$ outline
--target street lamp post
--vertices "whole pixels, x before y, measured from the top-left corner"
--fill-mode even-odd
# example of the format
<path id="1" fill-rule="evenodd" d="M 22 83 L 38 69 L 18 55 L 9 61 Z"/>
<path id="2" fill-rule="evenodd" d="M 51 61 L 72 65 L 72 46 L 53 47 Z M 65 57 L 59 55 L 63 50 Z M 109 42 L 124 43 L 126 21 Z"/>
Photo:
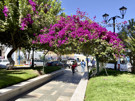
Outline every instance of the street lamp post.
<path id="1" fill-rule="evenodd" d="M 109 15 L 110 14 L 104 13 L 106 14 L 102 15 L 105 22 L 107 23 L 111 20 L 113 20 L 113 32 L 115 32 L 115 22 L 116 18 L 119 18 L 124 19 L 124 16 L 126 12 L 127 8 L 123 6 L 120 8 L 119 7 L 120 12 L 122 16 L 123 17 L 117 16 L 111 17 L 108 21 Z M 116 62 L 115 65 L 115 71 L 117 69 L 116 66 Z"/>

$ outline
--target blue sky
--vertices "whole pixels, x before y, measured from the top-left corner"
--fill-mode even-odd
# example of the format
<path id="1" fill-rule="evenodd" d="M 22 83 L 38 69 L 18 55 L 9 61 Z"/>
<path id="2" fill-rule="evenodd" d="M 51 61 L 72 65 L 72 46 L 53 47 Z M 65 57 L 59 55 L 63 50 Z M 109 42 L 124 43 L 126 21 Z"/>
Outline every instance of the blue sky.
<path id="1" fill-rule="evenodd" d="M 130 19 L 135 18 L 135 0 L 61 0 L 62 2 L 62 8 L 65 8 L 64 12 L 68 15 L 75 14 L 76 14 L 77 7 L 78 8 L 80 8 L 80 10 L 88 13 L 91 19 L 92 18 L 95 16 L 96 16 L 96 17 L 95 21 L 97 22 L 101 22 L 103 21 L 103 17 L 101 16 L 105 13 L 108 13 L 110 18 L 111 17 L 116 16 L 116 15 L 121 16 L 119 9 L 120 7 L 125 6 L 127 9 L 127 11 L 125 15 L 124 19 L 121 19 L 117 18 L 116 21 L 117 22 L 119 23 L 120 22 L 126 21 Z M 111 27 L 107 27 L 108 30 L 113 31 L 113 28 Z M 112 20 L 109 22 L 112 23 Z M 116 31 L 117 33 L 117 30 Z"/>

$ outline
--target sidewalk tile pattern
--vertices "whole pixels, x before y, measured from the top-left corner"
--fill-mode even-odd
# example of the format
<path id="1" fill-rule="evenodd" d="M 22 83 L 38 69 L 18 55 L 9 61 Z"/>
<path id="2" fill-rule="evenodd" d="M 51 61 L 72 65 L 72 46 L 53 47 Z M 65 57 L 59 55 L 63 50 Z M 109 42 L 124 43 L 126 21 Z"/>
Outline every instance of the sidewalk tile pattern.
<path id="1" fill-rule="evenodd" d="M 26 94 L 24 94 L 20 97 L 15 99 L 17 100 L 14 101 L 70 101 L 70 99 L 72 96 L 77 86 L 80 81 L 83 74 L 84 73 L 80 73 L 81 69 L 81 67 L 78 67 L 78 72 L 76 72 L 73 76 L 71 71 L 70 69 L 66 69 L 64 75 L 62 75 L 45 84 Z"/>

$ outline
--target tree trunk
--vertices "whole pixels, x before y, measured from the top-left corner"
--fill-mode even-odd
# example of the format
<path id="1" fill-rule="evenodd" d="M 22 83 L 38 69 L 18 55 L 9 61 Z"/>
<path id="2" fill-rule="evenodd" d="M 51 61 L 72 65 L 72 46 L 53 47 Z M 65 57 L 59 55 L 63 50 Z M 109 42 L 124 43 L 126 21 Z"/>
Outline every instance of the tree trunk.
<path id="1" fill-rule="evenodd" d="M 27 60 L 27 55 L 25 50 L 24 55 L 25 60 Z"/>
<path id="2" fill-rule="evenodd" d="M 97 76 L 99 73 L 99 60 L 98 55 L 96 55 L 96 59 L 97 69 Z"/>
<path id="3" fill-rule="evenodd" d="M 115 61 L 114 65 L 114 69 L 117 70 L 117 61 Z"/>
<path id="4" fill-rule="evenodd" d="M 133 73 L 135 73 L 135 56 L 133 56 L 133 61 L 131 71 Z"/>
<path id="5" fill-rule="evenodd" d="M 27 60 L 30 60 L 30 52 L 28 52 L 28 55 Z"/>
<path id="6" fill-rule="evenodd" d="M 131 68 L 131 72 L 134 73 L 135 73 L 135 67 L 133 65 Z"/>
<path id="7" fill-rule="evenodd" d="M 12 69 L 13 68 L 15 63 L 11 56 L 12 56 L 12 55 L 16 50 L 18 48 L 15 48 L 11 49 L 7 56 L 8 61 L 9 59 L 10 65 L 6 68 L 8 69 Z"/>
<path id="8" fill-rule="evenodd" d="M 86 56 L 87 64 L 87 71 L 89 71 L 88 64 L 88 56 Z"/>
<path id="9" fill-rule="evenodd" d="M 61 54 L 58 54 L 58 59 L 56 60 L 61 61 Z"/>
<path id="10" fill-rule="evenodd" d="M 87 63 L 87 67 L 88 75 L 88 81 L 90 77 L 89 71 L 88 60 L 88 56 L 86 56 Z"/>
<path id="11" fill-rule="evenodd" d="M 23 64 L 26 64 L 27 59 L 27 55 L 25 50 L 23 53 L 24 54 L 24 58 L 25 58 L 23 62 Z"/>
<path id="12" fill-rule="evenodd" d="M 45 58 L 46 54 L 50 51 L 48 50 L 46 52 L 44 51 L 44 62 L 43 62 L 43 67 L 45 67 L 45 64 L 46 64 L 46 58 Z M 44 69 L 44 68 L 43 69 Z"/>
<path id="13" fill-rule="evenodd" d="M 131 65 L 133 65 L 132 60 L 132 58 L 130 54 L 129 56 Z"/>
<path id="14" fill-rule="evenodd" d="M 33 53 L 32 51 L 32 63 L 31 68 L 34 68 L 34 46 L 32 49 Z"/>

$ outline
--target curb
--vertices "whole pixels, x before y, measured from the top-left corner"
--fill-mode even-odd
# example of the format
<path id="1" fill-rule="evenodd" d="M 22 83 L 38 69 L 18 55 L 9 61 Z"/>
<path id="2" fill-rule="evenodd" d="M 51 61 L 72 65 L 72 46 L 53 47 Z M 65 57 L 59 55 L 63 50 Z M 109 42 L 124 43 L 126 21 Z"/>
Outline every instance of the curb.
<path id="1" fill-rule="evenodd" d="M 0 89 L 0 101 L 6 101 L 12 99 L 10 98 L 14 98 L 14 97 L 19 95 L 37 86 L 41 84 L 50 80 L 55 77 L 63 74 L 64 73 L 64 69 L 62 69 L 57 71 L 56 71 L 49 74 L 43 75 L 40 76 L 26 81 L 16 84 L 12 86 L 7 87 L 2 89 Z"/>
<path id="2" fill-rule="evenodd" d="M 85 72 L 82 78 L 81 79 L 81 80 L 78 85 L 75 91 L 70 100 L 71 101 L 84 101 L 85 93 L 87 85 L 88 79 L 88 72 Z"/>

